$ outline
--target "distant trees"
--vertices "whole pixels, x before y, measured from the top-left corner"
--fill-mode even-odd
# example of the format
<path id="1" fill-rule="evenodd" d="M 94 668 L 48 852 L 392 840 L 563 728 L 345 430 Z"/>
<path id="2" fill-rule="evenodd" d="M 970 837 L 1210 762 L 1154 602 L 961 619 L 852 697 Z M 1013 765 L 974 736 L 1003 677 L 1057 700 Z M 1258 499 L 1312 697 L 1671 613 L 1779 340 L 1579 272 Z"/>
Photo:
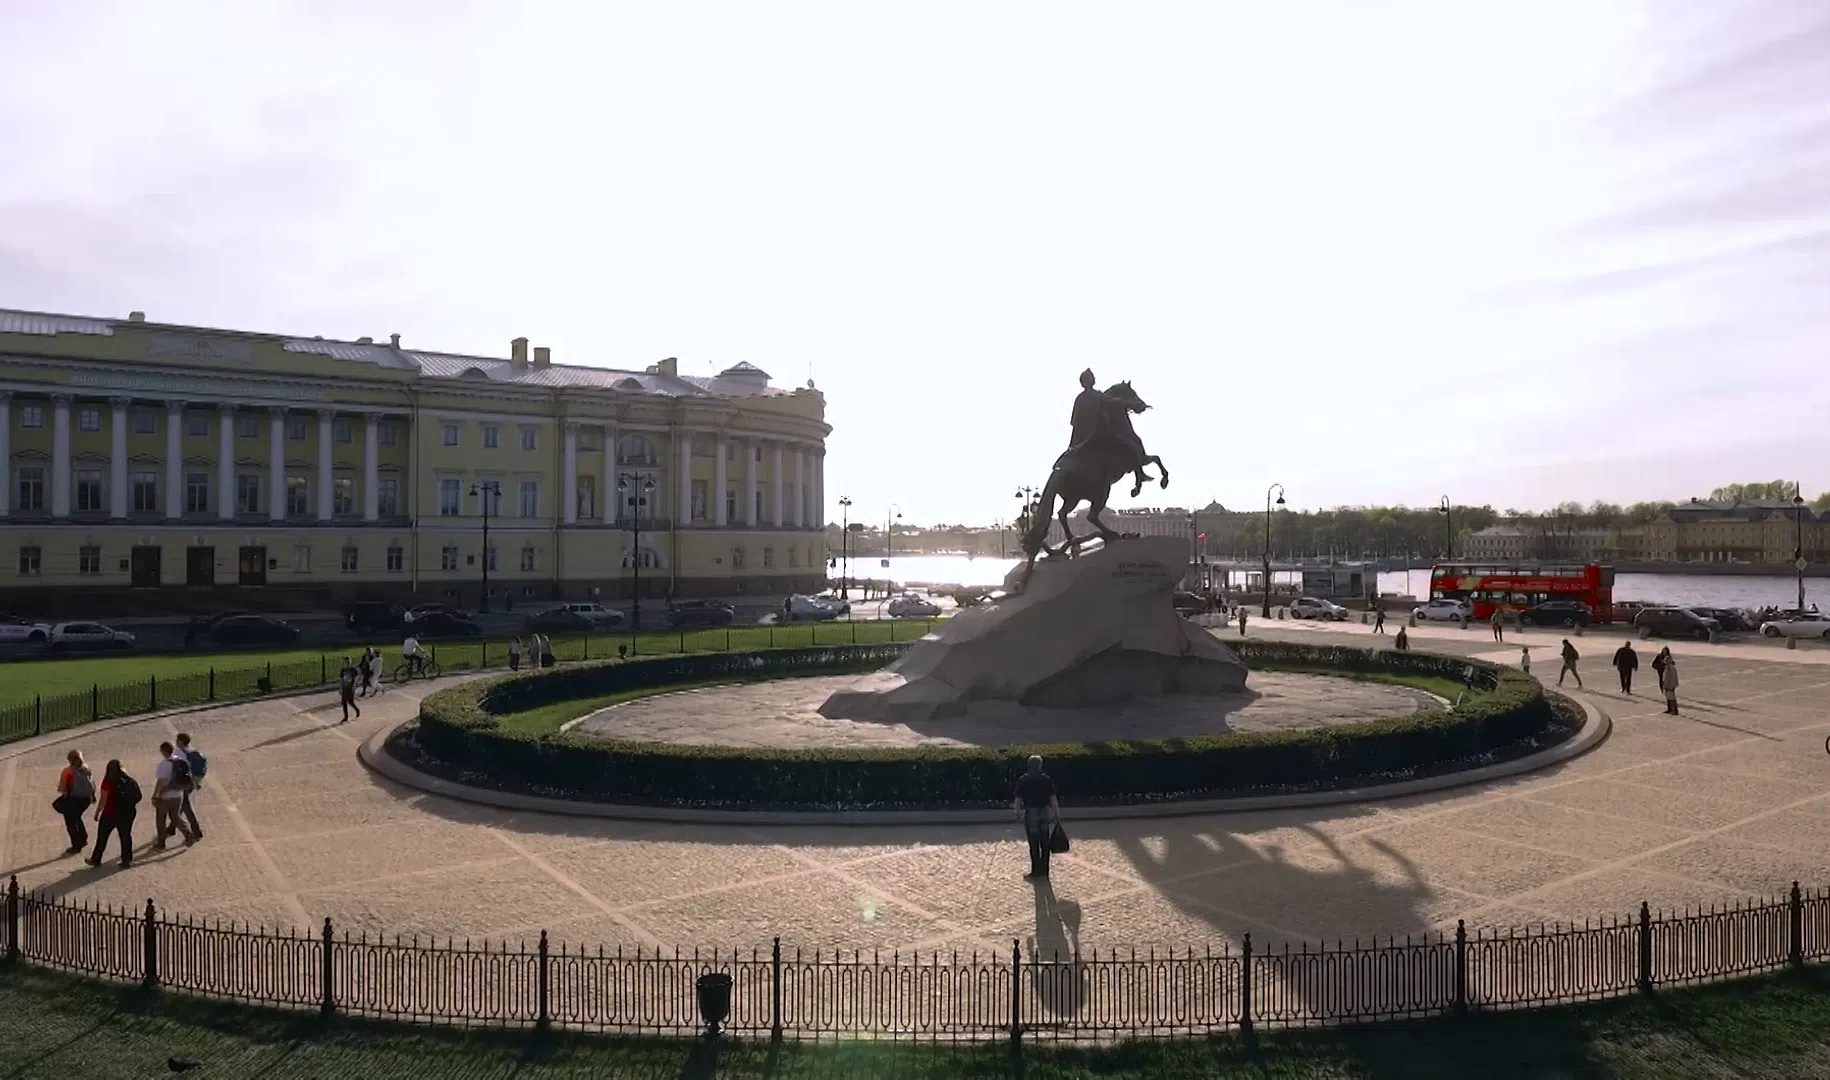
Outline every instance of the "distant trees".
<path id="1" fill-rule="evenodd" d="M 1799 494 L 1799 483 L 1795 481 L 1775 480 L 1767 482 L 1737 483 L 1723 485 L 1712 490 L 1707 501 L 1716 502 L 1726 502 L 1772 500 L 1789 500 Z"/>

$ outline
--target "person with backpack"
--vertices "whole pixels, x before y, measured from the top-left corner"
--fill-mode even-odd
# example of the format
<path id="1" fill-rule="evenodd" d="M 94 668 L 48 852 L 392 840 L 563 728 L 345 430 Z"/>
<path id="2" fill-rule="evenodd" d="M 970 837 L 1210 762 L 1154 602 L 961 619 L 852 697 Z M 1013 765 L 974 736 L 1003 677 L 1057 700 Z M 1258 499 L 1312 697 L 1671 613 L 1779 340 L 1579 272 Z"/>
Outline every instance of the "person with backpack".
<path id="1" fill-rule="evenodd" d="M 189 765 L 192 789 L 183 796 L 181 813 L 196 839 L 201 841 L 203 833 L 195 815 L 193 807 L 193 797 L 200 789 L 207 773 L 208 759 L 202 752 L 194 747 L 189 733 L 179 732 L 175 737 L 178 753 Z"/>
<path id="2" fill-rule="evenodd" d="M 118 759 L 112 759 L 106 763 L 103 779 L 100 785 L 95 817 L 98 823 L 98 841 L 93 853 L 86 861 L 89 866 L 99 866 L 104 855 L 111 835 L 119 834 L 121 852 L 120 867 L 131 868 L 133 850 L 132 827 L 142 795 L 139 785 L 133 778 L 124 772 Z"/>
<path id="3" fill-rule="evenodd" d="M 72 749 L 67 755 L 68 764 L 60 773 L 57 789 L 58 795 L 52 806 L 64 819 L 71 844 L 64 855 L 76 854 L 85 849 L 89 839 L 84 819 L 86 812 L 95 799 L 95 790 L 92 777 L 80 751 Z"/>
<path id="4" fill-rule="evenodd" d="M 362 713 L 356 702 L 356 695 L 358 679 L 357 669 L 346 658 L 339 674 L 339 696 L 342 709 L 342 718 L 338 723 L 347 723 L 353 709 L 358 719 Z"/>
<path id="5" fill-rule="evenodd" d="M 164 742 L 159 745 L 160 759 L 155 769 L 155 783 L 152 798 L 155 814 L 155 840 L 152 846 L 156 851 L 166 849 L 168 838 L 175 833 L 182 835 L 187 847 L 196 842 L 196 838 L 182 817 L 183 799 L 191 790 L 192 782 L 188 760 L 177 754 L 171 742 Z"/>
<path id="6" fill-rule="evenodd" d="M 1577 669 L 1579 653 L 1567 638 L 1562 640 L 1561 657 L 1562 665 L 1559 672 L 1558 686 L 1562 686 L 1565 675 L 1574 676 L 1580 690 L 1583 686 L 1581 677 Z"/>

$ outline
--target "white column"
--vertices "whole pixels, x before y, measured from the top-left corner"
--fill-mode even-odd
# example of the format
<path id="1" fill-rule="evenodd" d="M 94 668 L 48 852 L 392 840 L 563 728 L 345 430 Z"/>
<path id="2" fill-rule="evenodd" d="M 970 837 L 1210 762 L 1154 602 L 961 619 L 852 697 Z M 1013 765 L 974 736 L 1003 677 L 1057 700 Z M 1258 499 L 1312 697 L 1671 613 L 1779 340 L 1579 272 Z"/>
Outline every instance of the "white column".
<path id="1" fill-rule="evenodd" d="M 772 491 L 772 511 L 769 524 L 778 528 L 784 524 L 783 511 L 783 452 L 780 443 L 771 447 L 772 463 L 771 475 Z"/>
<path id="2" fill-rule="evenodd" d="M 675 516 L 676 528 L 691 525 L 692 457 L 692 433 L 682 429 L 677 432 L 678 450 L 677 454 L 679 474 L 677 483 L 678 499 Z"/>
<path id="3" fill-rule="evenodd" d="M 745 481 L 745 491 L 740 514 L 741 521 L 747 526 L 753 528 L 760 524 L 757 506 L 760 466 L 757 453 L 760 443 L 753 438 L 742 440 Z"/>
<path id="4" fill-rule="evenodd" d="M 562 492 L 563 520 L 566 525 L 576 525 L 578 520 L 577 471 L 578 439 L 579 427 L 577 423 L 566 422 L 563 431 L 563 473 Z"/>
<path id="5" fill-rule="evenodd" d="M 791 524 L 804 529 L 807 524 L 806 471 L 805 467 L 806 457 L 804 451 L 796 450 L 792 452 L 793 459 L 794 493 L 790 509 L 792 517 Z"/>
<path id="6" fill-rule="evenodd" d="M 181 400 L 167 400 L 166 432 L 166 518 L 172 520 L 182 518 L 184 506 L 184 486 L 182 445 L 185 402 Z"/>
<path id="7" fill-rule="evenodd" d="M 617 525 L 617 425 L 604 425 L 604 474 L 598 477 L 598 487 L 604 491 L 604 500 L 598 504 L 598 509 L 604 512 L 604 525 Z"/>
<path id="8" fill-rule="evenodd" d="M 236 479 L 234 447 L 235 431 L 235 418 L 233 405 L 218 406 L 219 435 L 217 497 L 218 507 L 217 518 L 224 521 L 232 520 L 235 514 Z"/>
<path id="9" fill-rule="evenodd" d="M 70 515 L 71 487 L 70 411 L 72 396 L 68 394 L 54 394 L 52 447 L 51 506 L 53 518 L 66 518 Z"/>
<path id="10" fill-rule="evenodd" d="M 285 430 L 288 411 L 282 407 L 272 407 L 270 411 L 269 515 L 270 521 L 283 521 L 286 513 Z"/>
<path id="11" fill-rule="evenodd" d="M 334 410 L 320 410 L 318 414 L 317 505 L 317 518 L 321 521 L 330 521 L 333 516 L 333 460 L 332 441 L 334 418 Z"/>
<path id="12" fill-rule="evenodd" d="M 10 494 L 13 488 L 13 483 L 10 447 L 11 405 L 12 391 L 0 390 L 0 520 L 8 515 L 10 504 Z"/>
<path id="13" fill-rule="evenodd" d="M 824 448 L 813 455 L 815 515 L 815 527 L 824 534 L 827 519 L 826 515 L 824 493 Z"/>
<path id="14" fill-rule="evenodd" d="M 727 460 L 730 453 L 730 442 L 724 434 L 720 433 L 716 440 L 715 448 L 714 489 L 713 496 L 715 503 L 712 517 L 716 527 L 723 528 L 728 527 L 727 486 L 728 481 Z"/>
<path id="15" fill-rule="evenodd" d="M 371 412 L 365 416 L 364 441 L 364 519 L 371 522 L 378 521 L 380 508 L 379 495 L 379 432 L 382 418 L 379 414 Z"/>
<path id="16" fill-rule="evenodd" d="M 111 438 L 110 479 L 110 518 L 125 519 L 129 513 L 128 462 L 127 444 L 130 398 L 112 398 L 110 402 L 112 409 L 110 434 Z"/>

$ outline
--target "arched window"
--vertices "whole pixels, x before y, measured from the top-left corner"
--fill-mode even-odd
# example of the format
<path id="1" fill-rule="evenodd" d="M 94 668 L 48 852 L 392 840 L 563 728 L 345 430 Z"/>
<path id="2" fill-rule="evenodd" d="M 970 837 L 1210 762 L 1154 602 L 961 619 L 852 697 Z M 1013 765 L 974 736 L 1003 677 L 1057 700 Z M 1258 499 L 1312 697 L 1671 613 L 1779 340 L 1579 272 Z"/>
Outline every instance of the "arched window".
<path id="1" fill-rule="evenodd" d="M 618 459 L 619 464 L 652 466 L 658 463 L 653 443 L 647 436 L 639 434 L 630 434 L 619 440 Z"/>
<path id="2" fill-rule="evenodd" d="M 738 570 L 745 569 L 746 565 L 746 552 L 744 546 L 737 546 L 732 549 L 731 563 L 732 568 Z"/>
<path id="3" fill-rule="evenodd" d="M 640 565 L 642 569 L 661 569 L 662 565 L 659 554 L 652 548 L 645 546 L 640 551 Z M 636 552 L 625 552 L 622 562 L 623 569 L 632 569 L 636 564 Z"/>
<path id="4" fill-rule="evenodd" d="M 773 567 L 773 560 L 774 554 L 773 547 L 767 545 L 763 548 L 762 557 L 762 565 L 764 569 L 769 569 Z"/>

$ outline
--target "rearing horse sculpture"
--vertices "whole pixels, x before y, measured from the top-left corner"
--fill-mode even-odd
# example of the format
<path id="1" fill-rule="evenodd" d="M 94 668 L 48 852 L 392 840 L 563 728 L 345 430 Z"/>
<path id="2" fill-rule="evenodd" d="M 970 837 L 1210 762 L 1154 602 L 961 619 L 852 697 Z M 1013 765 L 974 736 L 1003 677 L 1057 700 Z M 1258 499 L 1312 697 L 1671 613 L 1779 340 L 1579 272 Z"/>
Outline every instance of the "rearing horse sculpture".
<path id="1" fill-rule="evenodd" d="M 1129 472 L 1135 478 L 1131 495 L 1135 498 L 1152 477 L 1146 470 L 1151 464 L 1161 469 L 1160 485 L 1166 488 L 1170 478 L 1161 458 L 1148 454 L 1133 428 L 1130 417 L 1150 408 L 1125 381 L 1104 390 L 1105 403 L 1096 432 L 1081 447 L 1071 448 L 1057 459 L 1041 495 L 1023 547 L 1032 568 L 1038 556 L 1052 557 L 1070 554 L 1096 536 L 1109 543 L 1121 539 L 1121 535 L 1107 526 L 1102 517 L 1111 487 Z M 1097 531 L 1076 537 L 1069 524 L 1069 514 L 1083 502 L 1089 505 L 1087 521 Z M 1057 548 L 1046 545 L 1047 532 L 1059 501 L 1058 516 L 1067 539 Z"/>

